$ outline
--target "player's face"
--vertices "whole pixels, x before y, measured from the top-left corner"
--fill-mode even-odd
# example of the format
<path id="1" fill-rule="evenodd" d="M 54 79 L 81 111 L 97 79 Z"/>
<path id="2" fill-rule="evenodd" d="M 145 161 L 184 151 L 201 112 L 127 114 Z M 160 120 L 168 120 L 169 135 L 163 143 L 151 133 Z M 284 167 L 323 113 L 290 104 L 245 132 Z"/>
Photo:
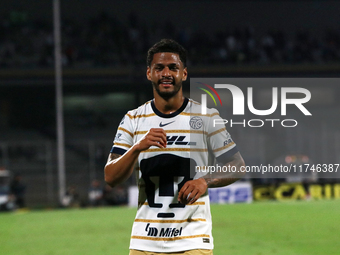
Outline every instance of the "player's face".
<path id="1" fill-rule="evenodd" d="M 151 66 L 147 68 L 147 77 L 151 82 L 157 94 L 163 98 L 168 99 L 174 96 L 181 90 L 182 86 L 182 81 L 185 81 L 187 78 L 187 70 L 184 66 L 178 54 L 167 52 L 163 52 L 154 54 Z"/>

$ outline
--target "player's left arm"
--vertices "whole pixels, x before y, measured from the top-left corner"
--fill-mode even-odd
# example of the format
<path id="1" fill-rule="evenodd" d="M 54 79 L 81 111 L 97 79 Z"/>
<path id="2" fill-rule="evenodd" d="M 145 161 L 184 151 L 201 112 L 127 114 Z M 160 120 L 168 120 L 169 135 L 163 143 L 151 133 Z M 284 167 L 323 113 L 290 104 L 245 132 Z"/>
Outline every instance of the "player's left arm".
<path id="1" fill-rule="evenodd" d="M 245 163 L 240 153 L 238 152 L 234 154 L 234 155 L 227 159 L 224 165 L 229 169 L 232 169 L 232 171 L 220 173 L 216 173 L 218 172 L 208 174 L 205 176 L 198 179 L 187 181 L 183 186 L 179 192 L 178 197 L 178 201 L 184 204 L 192 204 L 197 201 L 198 198 L 204 194 L 205 194 L 208 188 L 213 188 L 226 186 L 231 184 L 242 178 L 245 174 Z"/>
<path id="2" fill-rule="evenodd" d="M 203 177 L 207 184 L 208 188 L 213 188 L 226 186 L 231 184 L 242 178 L 245 174 L 245 163 L 242 156 L 241 156 L 240 152 L 237 152 L 231 157 L 227 160 L 226 161 L 224 165 L 229 171 L 225 172 L 217 172 L 211 173 Z"/>

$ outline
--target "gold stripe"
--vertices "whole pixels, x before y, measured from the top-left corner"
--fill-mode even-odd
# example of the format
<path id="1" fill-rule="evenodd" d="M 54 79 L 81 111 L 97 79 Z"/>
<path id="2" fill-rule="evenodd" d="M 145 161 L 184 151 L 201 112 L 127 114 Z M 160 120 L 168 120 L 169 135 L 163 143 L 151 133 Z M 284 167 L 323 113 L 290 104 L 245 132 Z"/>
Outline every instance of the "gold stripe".
<path id="1" fill-rule="evenodd" d="M 135 130 L 134 135 L 138 135 L 145 134 L 149 131 L 136 131 Z"/>
<path id="2" fill-rule="evenodd" d="M 201 218 L 193 219 L 187 218 L 189 219 L 179 220 L 160 220 L 144 219 L 135 219 L 135 222 L 139 222 L 152 223 L 180 223 L 189 222 L 204 221 L 205 223 L 206 219 Z"/>
<path id="3" fill-rule="evenodd" d="M 222 128 L 213 132 L 209 134 L 208 133 L 208 137 L 212 136 L 221 132 L 226 131 L 226 130 L 225 126 L 224 128 Z"/>
<path id="4" fill-rule="evenodd" d="M 114 143 L 114 146 L 117 145 L 126 147 L 131 148 L 131 145 L 123 143 Z"/>
<path id="5" fill-rule="evenodd" d="M 123 131 L 127 133 L 132 137 L 133 137 L 133 134 L 127 130 L 121 127 L 120 127 L 117 129 Z"/>
<path id="6" fill-rule="evenodd" d="M 202 116 L 202 114 L 196 113 L 192 113 L 182 112 L 178 115 L 191 116 Z"/>
<path id="7" fill-rule="evenodd" d="M 195 130 L 190 130 L 190 133 L 194 133 L 203 134 L 207 135 L 209 133 L 205 131 Z"/>
<path id="8" fill-rule="evenodd" d="M 188 206 L 197 205 L 205 205 L 205 202 L 196 202 L 192 204 L 188 204 Z"/>
<path id="9" fill-rule="evenodd" d="M 139 118 L 143 118 L 141 117 L 145 118 L 155 116 L 157 115 L 154 113 L 150 113 L 152 114 L 146 114 L 131 116 L 130 114 L 126 114 L 130 119 Z"/>
<path id="10" fill-rule="evenodd" d="M 195 113 L 191 113 L 183 112 L 178 115 L 191 116 L 202 116 L 211 117 L 217 115 L 218 115 L 220 114 L 216 112 L 212 114 L 207 114 Z"/>
<path id="11" fill-rule="evenodd" d="M 233 141 L 232 143 L 228 144 L 227 145 L 217 149 L 213 150 L 213 152 L 217 152 L 227 148 L 235 144 Z"/>
<path id="12" fill-rule="evenodd" d="M 138 203 L 138 207 L 140 207 L 144 205 L 143 203 L 139 202 Z"/>
<path id="13" fill-rule="evenodd" d="M 176 237 L 162 238 L 154 237 L 136 236 L 131 236 L 131 238 L 136 239 L 141 239 L 155 241 L 172 241 L 184 239 L 195 238 L 203 237 L 210 238 L 210 236 L 205 234 L 200 234 L 202 235 L 183 236 Z"/>
<path id="14" fill-rule="evenodd" d="M 206 152 L 209 150 L 207 149 L 202 149 L 186 148 L 158 148 L 156 149 L 150 149 L 140 152 L 143 153 L 150 152 L 167 151 L 180 151 L 197 152 Z"/>
<path id="15" fill-rule="evenodd" d="M 165 130 L 167 134 L 168 133 L 190 133 L 190 130 Z"/>
<path id="16" fill-rule="evenodd" d="M 205 131 L 199 130 L 165 130 L 166 133 L 192 133 L 205 134 L 209 134 Z M 134 135 L 140 135 L 145 134 L 149 131 L 136 131 L 135 130 Z"/>
<path id="17" fill-rule="evenodd" d="M 202 104 L 193 100 L 188 100 L 191 102 L 198 105 L 200 105 Z"/>
<path id="18" fill-rule="evenodd" d="M 187 206 L 201 205 L 205 205 L 205 202 L 196 202 L 192 204 L 188 204 Z M 139 202 L 140 205 L 147 205 L 145 206 L 149 205 L 148 202 L 143 202 L 145 203 Z M 140 185 L 140 187 L 145 187 L 145 185 Z"/>

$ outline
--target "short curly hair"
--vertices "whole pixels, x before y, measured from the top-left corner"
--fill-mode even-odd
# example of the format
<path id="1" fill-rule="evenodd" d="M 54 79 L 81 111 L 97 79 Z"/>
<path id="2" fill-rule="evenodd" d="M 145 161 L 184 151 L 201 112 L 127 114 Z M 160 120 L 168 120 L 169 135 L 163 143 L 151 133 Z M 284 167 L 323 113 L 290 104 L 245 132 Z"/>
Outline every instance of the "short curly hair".
<path id="1" fill-rule="evenodd" d="M 187 56 L 187 52 L 184 47 L 174 40 L 170 39 L 162 39 L 162 40 L 153 45 L 148 51 L 147 56 L 147 66 L 150 67 L 153 59 L 154 54 L 162 52 L 169 52 L 178 54 L 185 68 L 186 66 Z"/>

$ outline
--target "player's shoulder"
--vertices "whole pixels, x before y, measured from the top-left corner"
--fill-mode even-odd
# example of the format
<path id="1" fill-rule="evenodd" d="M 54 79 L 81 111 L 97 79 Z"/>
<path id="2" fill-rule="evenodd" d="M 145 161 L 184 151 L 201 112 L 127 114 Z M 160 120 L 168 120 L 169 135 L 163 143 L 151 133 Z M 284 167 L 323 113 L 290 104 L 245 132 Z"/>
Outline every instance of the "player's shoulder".
<path id="1" fill-rule="evenodd" d="M 133 119 L 144 116 L 151 113 L 151 108 L 150 103 L 151 105 L 152 100 L 150 100 L 148 101 L 136 108 L 128 111 L 125 115 L 131 119 Z"/>
<path id="2" fill-rule="evenodd" d="M 204 117 L 212 117 L 218 115 L 219 115 L 219 111 L 217 109 L 213 108 L 206 108 L 206 114 L 202 114 L 202 107 L 201 103 L 198 102 L 194 100 L 189 98 L 190 108 L 190 110 L 191 114 L 196 115 L 200 115 Z"/>

